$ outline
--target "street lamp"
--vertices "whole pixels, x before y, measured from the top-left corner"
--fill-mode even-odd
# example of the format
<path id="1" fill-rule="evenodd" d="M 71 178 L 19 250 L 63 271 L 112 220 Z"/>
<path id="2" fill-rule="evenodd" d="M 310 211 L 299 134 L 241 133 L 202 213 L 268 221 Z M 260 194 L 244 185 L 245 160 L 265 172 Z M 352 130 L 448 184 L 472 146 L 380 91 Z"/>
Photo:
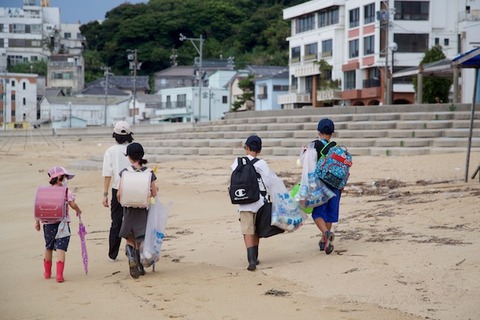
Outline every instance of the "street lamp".
<path id="1" fill-rule="evenodd" d="M 137 70 L 140 70 L 141 65 L 142 64 L 138 62 L 137 55 L 137 49 L 132 50 L 128 48 L 127 52 L 129 53 L 127 57 L 129 61 L 129 69 L 134 71 L 133 72 L 133 124 L 135 124 L 136 106 L 136 76 Z"/>
<path id="2" fill-rule="evenodd" d="M 393 81 L 394 65 L 394 52 L 398 50 L 398 46 L 397 43 L 393 42 L 389 44 L 389 48 L 392 53 L 392 57 L 391 66 L 392 64 L 391 71 L 391 76 L 389 84 L 390 86 L 390 101 L 392 105 L 394 101 L 394 85 Z"/>
<path id="3" fill-rule="evenodd" d="M 199 121 L 201 121 L 201 112 L 202 90 L 202 70 L 203 48 L 203 44 L 204 40 L 202 35 L 200 35 L 200 38 L 189 38 L 180 33 L 179 40 L 181 41 L 190 40 L 190 41 L 196 50 L 199 55 L 199 69 L 198 73 L 199 81 Z M 199 46 L 197 47 L 196 43 L 194 42 L 198 41 L 199 42 Z"/>
<path id="4" fill-rule="evenodd" d="M 105 91 L 105 99 L 104 122 L 104 126 L 107 126 L 107 117 L 108 99 L 108 92 L 109 82 L 108 77 L 110 73 L 110 67 L 106 66 L 108 67 L 101 67 L 102 70 L 104 70 L 104 74 L 105 78 L 106 78 L 104 87 Z"/>

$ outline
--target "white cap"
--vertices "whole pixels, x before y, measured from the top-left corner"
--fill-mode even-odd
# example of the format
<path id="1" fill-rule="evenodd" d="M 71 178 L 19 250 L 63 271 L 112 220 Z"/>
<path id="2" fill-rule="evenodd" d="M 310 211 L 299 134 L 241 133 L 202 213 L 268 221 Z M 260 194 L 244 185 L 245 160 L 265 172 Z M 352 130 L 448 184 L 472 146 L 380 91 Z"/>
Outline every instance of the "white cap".
<path id="1" fill-rule="evenodd" d="M 129 124 L 125 121 L 120 121 L 116 123 L 114 129 L 114 133 L 118 134 L 119 135 L 127 135 L 131 133 L 131 129 Z"/>

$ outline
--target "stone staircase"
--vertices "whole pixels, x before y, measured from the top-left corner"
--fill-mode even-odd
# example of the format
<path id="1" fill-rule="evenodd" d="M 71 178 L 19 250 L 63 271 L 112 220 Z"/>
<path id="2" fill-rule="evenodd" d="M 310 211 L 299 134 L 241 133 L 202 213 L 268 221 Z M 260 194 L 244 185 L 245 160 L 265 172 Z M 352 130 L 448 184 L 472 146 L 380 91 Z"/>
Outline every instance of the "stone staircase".
<path id="1" fill-rule="evenodd" d="M 141 137 L 137 134 L 137 140 L 143 144 L 149 157 L 156 162 L 167 156 L 233 156 L 243 153 L 243 144 L 247 136 L 255 133 L 263 139 L 262 156 L 298 156 L 301 146 L 316 138 L 316 127 L 319 120 L 324 117 L 329 117 L 335 122 L 336 130 L 334 140 L 343 145 L 354 155 L 383 155 L 392 156 L 419 155 L 437 153 L 463 152 L 467 151 L 471 111 L 471 105 L 431 105 L 403 106 L 374 106 L 317 108 L 255 112 L 240 112 L 227 114 L 224 120 L 200 123 L 188 128 L 182 128 L 172 132 L 166 132 Z M 480 111 L 477 106 L 472 137 L 472 152 L 480 152 Z"/>

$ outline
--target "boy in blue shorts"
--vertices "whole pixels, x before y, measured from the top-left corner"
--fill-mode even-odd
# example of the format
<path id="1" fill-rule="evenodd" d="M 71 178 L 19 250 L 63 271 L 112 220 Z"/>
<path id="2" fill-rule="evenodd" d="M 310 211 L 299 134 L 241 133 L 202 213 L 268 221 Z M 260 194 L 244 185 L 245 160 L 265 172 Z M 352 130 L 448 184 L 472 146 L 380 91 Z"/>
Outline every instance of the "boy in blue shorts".
<path id="1" fill-rule="evenodd" d="M 312 218 L 322 233 L 322 237 L 319 243 L 320 250 L 326 252 L 326 254 L 330 254 L 334 249 L 332 242 L 334 239 L 334 233 L 331 231 L 333 223 L 337 223 L 339 218 L 339 207 L 341 195 L 341 190 L 329 187 L 336 195 L 322 205 L 314 208 L 312 214 Z M 320 142 L 317 156 L 317 162 L 320 158 L 320 151 L 331 139 L 334 132 L 334 125 L 333 121 L 327 118 L 325 118 L 319 121 L 317 128 Z"/>

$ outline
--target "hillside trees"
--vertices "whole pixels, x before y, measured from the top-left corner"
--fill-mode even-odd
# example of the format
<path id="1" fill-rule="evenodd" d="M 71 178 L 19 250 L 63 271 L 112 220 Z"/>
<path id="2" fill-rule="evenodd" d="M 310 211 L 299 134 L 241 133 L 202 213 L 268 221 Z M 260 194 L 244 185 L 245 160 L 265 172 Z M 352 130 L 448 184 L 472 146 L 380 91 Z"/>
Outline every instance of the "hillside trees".
<path id="1" fill-rule="evenodd" d="M 191 65 L 198 54 L 193 46 L 179 40 L 180 32 L 187 37 L 196 38 L 202 35 L 204 39 L 203 54 L 204 59 L 215 59 L 233 56 L 238 68 L 250 64 L 277 65 L 286 65 L 288 60 L 288 44 L 285 39 L 290 33 L 290 23 L 283 20 L 282 9 L 303 2 L 299 0 L 293 1 L 263 0 L 151 0 L 147 3 L 135 4 L 124 3 L 108 12 L 103 23 L 93 22 L 80 26 L 81 32 L 87 39 L 86 62 L 86 72 L 89 78 L 101 77 L 98 67 L 98 62 L 110 66 L 115 74 L 129 74 L 127 55 L 127 49 L 138 49 L 138 61 L 142 62 L 142 67 L 138 74 L 150 74 L 169 67 L 172 50 L 176 49 L 178 64 Z"/>

